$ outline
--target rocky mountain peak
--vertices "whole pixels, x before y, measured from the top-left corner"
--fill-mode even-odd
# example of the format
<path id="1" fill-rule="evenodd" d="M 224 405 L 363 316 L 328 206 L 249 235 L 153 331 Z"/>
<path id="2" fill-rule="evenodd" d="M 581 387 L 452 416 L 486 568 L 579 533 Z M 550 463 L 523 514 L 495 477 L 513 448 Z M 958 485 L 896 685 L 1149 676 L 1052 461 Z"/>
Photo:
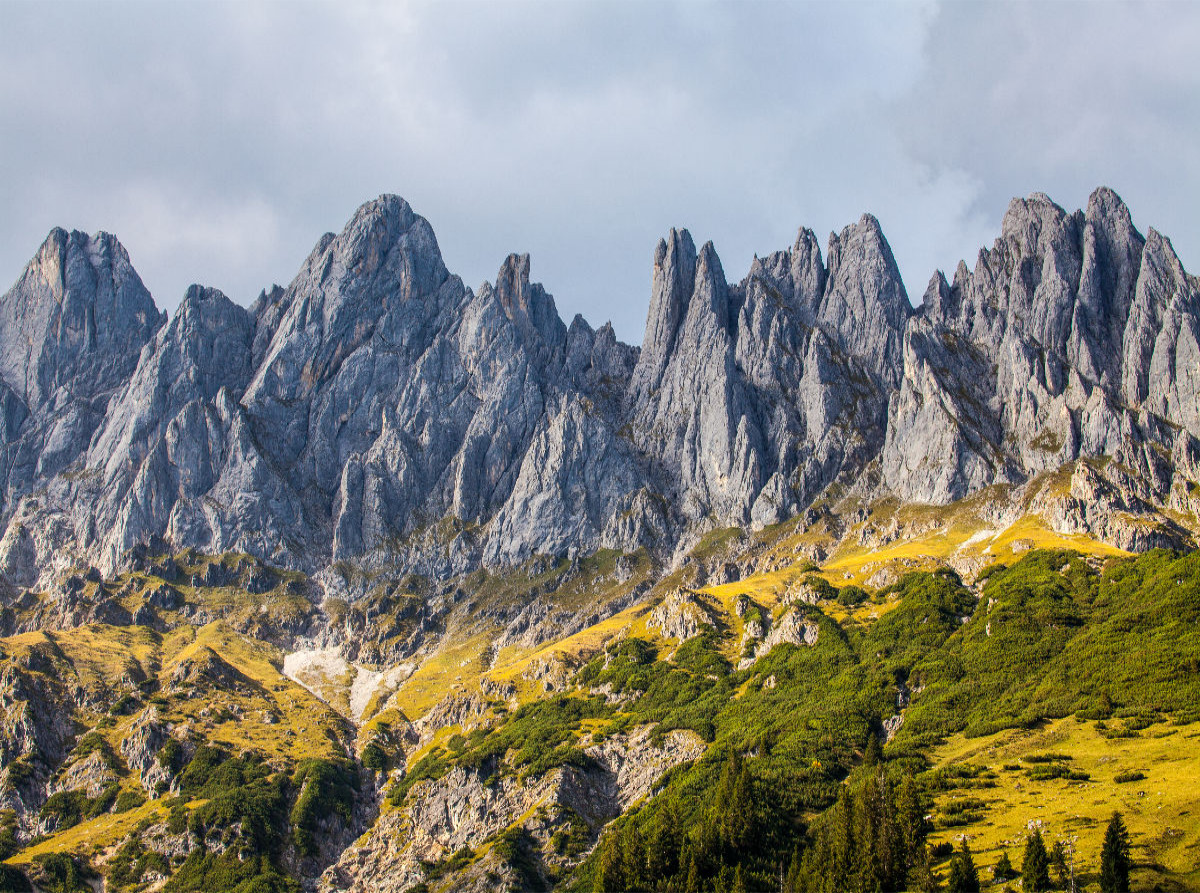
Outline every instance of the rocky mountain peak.
<path id="1" fill-rule="evenodd" d="M 845 353 L 863 358 L 880 381 L 888 387 L 896 387 L 900 377 L 902 332 L 912 309 L 893 254 L 876 218 L 865 213 L 857 223 L 830 237 L 828 251 L 828 271 L 818 319 Z"/>
<path id="2" fill-rule="evenodd" d="M 790 273 L 793 286 L 795 303 L 798 307 L 815 308 L 824 291 L 826 280 L 826 271 L 817 237 L 813 229 L 801 228 L 791 251 L 790 262 Z"/>
<path id="3" fill-rule="evenodd" d="M 1001 225 L 1001 241 L 1006 242 L 1008 250 L 1014 257 L 1028 260 L 1044 257 L 1054 241 L 1061 239 L 1063 230 L 1073 225 L 1073 219 L 1043 192 L 1034 192 L 1029 198 L 1015 198 L 1009 203 Z"/>
<path id="4" fill-rule="evenodd" d="M 142 347 L 165 320 L 133 268 L 126 250 L 114 236 L 101 232 L 91 237 L 79 231 L 69 232 L 54 228 L 16 283 L 0 300 L 0 375 L 31 410 L 49 401 L 59 387 L 66 386 L 74 396 L 89 398 L 113 389 L 132 372 Z"/>
<path id="5" fill-rule="evenodd" d="M 510 254 L 501 267 L 493 291 L 505 314 L 517 327 L 526 341 L 543 355 L 543 360 L 548 360 L 548 351 L 557 350 L 565 340 L 566 331 L 553 300 L 540 283 L 532 283 L 530 279 L 530 258 L 528 254 Z"/>
<path id="6" fill-rule="evenodd" d="M 1127 231 L 1133 230 L 1133 226 L 1130 211 L 1119 195 L 1113 190 L 1105 185 L 1094 190 L 1089 197 L 1085 214 L 1086 221 L 1096 223 L 1103 221 L 1110 221 L 1122 230 Z"/>
<path id="7" fill-rule="evenodd" d="M 193 367 L 221 380 L 223 384 L 240 382 L 243 387 L 250 371 L 250 342 L 254 329 L 254 319 L 246 309 L 236 304 L 218 289 L 193 284 L 160 337 L 159 342 L 174 344 L 180 355 L 186 357 Z M 211 400 L 216 395 L 214 389 L 204 397 Z"/>
<path id="8" fill-rule="evenodd" d="M 922 299 L 921 314 L 928 318 L 940 317 L 944 311 L 944 305 L 951 298 L 952 290 L 942 271 L 937 269 L 928 283 Z"/>
<path id="9" fill-rule="evenodd" d="M 347 269 L 360 277 L 368 275 L 378 270 L 401 236 L 412 228 L 417 218 L 410 205 L 401 197 L 394 195 L 384 195 L 359 207 L 340 235 L 341 243 L 338 250 Z"/>
<path id="10" fill-rule="evenodd" d="M 1068 214 L 1040 193 L 1012 203 L 993 248 L 981 251 L 974 271 L 960 263 L 952 283 L 936 272 L 915 312 L 879 222 L 869 214 L 830 237 L 824 261 L 814 232 L 801 228 L 792 247 L 755 259 L 746 278 L 731 286 L 711 241 L 697 248 L 688 230 L 673 229 L 655 246 L 645 338 L 640 351 L 578 317 L 566 328 L 549 293 L 531 278 L 530 256 L 512 253 L 476 294 L 445 268 L 432 227 L 401 198 L 385 195 L 360 207 L 340 233 L 323 235 L 289 286 L 266 289 L 248 312 L 216 290 L 193 285 L 166 327 L 116 239 L 55 230 L 0 306 L 0 494 L 7 523 L 57 532 L 29 554 L 50 567 L 64 545 L 106 562 L 151 535 L 208 550 L 236 549 L 316 570 L 333 560 L 378 561 L 438 578 L 534 555 L 650 548 L 669 556 L 715 525 L 772 524 L 797 515 L 837 483 L 864 496 L 945 503 L 993 483 L 1017 483 L 1081 457 L 1114 455 L 1161 500 L 1200 472 L 1200 296 L 1166 239 L 1152 229 L 1144 240 L 1117 194 L 1100 188 L 1083 211 Z"/>
<path id="11" fill-rule="evenodd" d="M 706 241 L 697 255 L 695 279 L 685 318 L 688 324 L 699 324 L 701 320 L 711 317 L 711 321 L 721 330 L 728 331 L 732 325 L 729 291 L 722 264 L 711 241 Z"/>
<path id="12" fill-rule="evenodd" d="M 364 333 L 381 314 L 412 299 L 433 296 L 448 276 L 434 232 L 426 220 L 415 213 L 404 199 L 394 195 L 384 195 L 359 207 L 338 236 L 323 235 L 290 287 L 298 328 L 352 329 Z M 294 329 L 286 325 L 280 330 L 285 338 Z"/>
<path id="13" fill-rule="evenodd" d="M 650 303 L 639 363 L 634 375 L 633 389 L 642 395 L 658 387 L 665 367 L 673 349 L 676 335 L 683 320 L 695 286 L 697 254 L 691 235 L 686 229 L 679 230 L 672 228 L 666 238 L 659 241 L 654 253 Z"/>

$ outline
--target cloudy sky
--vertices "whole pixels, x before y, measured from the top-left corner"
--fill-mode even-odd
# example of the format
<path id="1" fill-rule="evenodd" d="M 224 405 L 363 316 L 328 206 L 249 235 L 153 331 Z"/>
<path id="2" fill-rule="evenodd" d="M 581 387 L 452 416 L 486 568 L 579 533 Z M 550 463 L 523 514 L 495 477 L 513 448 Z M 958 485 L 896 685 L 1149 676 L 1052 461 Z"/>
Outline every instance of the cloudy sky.
<path id="1" fill-rule="evenodd" d="M 400 193 L 432 222 L 448 265 L 472 286 L 492 277 L 508 252 L 531 252 L 533 273 L 555 296 L 564 319 L 580 311 L 595 325 L 610 318 L 624 340 L 641 341 L 655 241 L 671 226 L 688 226 L 697 241 L 713 240 L 731 281 L 742 278 L 753 256 L 789 246 L 802 224 L 824 237 L 870 211 L 880 218 L 915 303 L 934 268 L 950 269 L 994 239 L 1009 198 L 1043 190 L 1069 209 L 1083 206 L 1093 186 L 1109 184 L 1125 198 L 1140 229 L 1152 226 L 1170 236 L 1188 269 L 1200 273 L 1200 3 L 984 3 L 444 2 L 435 4 L 2 2 L 0 10 L 0 289 L 13 282 L 52 226 L 116 232 L 160 305 L 173 310 L 191 281 L 214 285 L 244 304 L 271 282 L 287 283 L 324 230 L 339 230 L 360 203 L 384 192 Z"/>

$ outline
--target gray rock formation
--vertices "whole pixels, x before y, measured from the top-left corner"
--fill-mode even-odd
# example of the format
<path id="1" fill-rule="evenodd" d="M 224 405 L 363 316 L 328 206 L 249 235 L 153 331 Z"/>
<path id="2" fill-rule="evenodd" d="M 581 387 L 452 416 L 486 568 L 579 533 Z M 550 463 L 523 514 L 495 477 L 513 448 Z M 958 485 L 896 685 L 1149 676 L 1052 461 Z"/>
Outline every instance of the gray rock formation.
<path id="1" fill-rule="evenodd" d="M 568 816 L 584 822 L 592 835 L 635 802 L 652 795 L 654 784 L 669 770 L 704 753 L 704 741 L 690 731 L 676 730 L 652 740 L 650 726 L 642 726 L 627 734 L 619 734 L 586 748 L 589 768 L 570 766 L 553 769 L 542 775 L 519 778 L 507 773 L 489 781 L 484 774 L 456 767 L 440 780 L 419 782 L 400 809 L 385 811 L 369 833 L 340 855 L 339 860 L 324 873 L 317 888 L 322 891 L 404 891 L 425 880 L 424 865 L 446 859 L 465 846 L 477 845 L 516 824 L 537 836 L 549 837 L 549 831 L 566 826 Z M 475 889 L 465 878 L 456 876 L 451 882 L 453 889 Z M 546 829 L 539 828 L 541 814 L 558 818 Z"/>
<path id="2" fill-rule="evenodd" d="M 830 238 L 825 261 L 812 231 L 801 230 L 792 248 L 755 260 L 745 280 L 730 285 L 711 242 L 697 250 L 689 233 L 673 229 L 655 250 L 647 331 L 640 351 L 578 318 L 564 326 L 551 296 L 531 278 L 528 256 L 506 258 L 494 282 L 472 291 L 446 269 L 430 224 L 394 195 L 364 204 L 340 234 L 322 237 L 290 285 L 264 291 L 248 312 L 212 289 L 193 287 L 167 325 L 114 238 L 54 231 L 0 305 L 0 570 L 18 586 L 81 558 L 111 568 L 128 548 L 156 537 L 211 552 L 238 550 L 314 571 L 342 558 L 445 578 L 487 564 L 645 547 L 667 560 L 713 527 L 771 524 L 803 511 L 836 484 L 839 491 L 943 504 L 993 483 L 1020 483 L 1079 458 L 1109 456 L 1130 473 L 1121 504 L 1191 511 L 1200 466 L 1200 291 L 1161 234 L 1139 235 L 1118 196 L 1102 188 L 1083 212 L 1068 214 L 1041 194 L 1012 203 L 995 245 L 948 281 L 938 272 L 914 312 L 879 224 L 869 215 Z"/>
<path id="3" fill-rule="evenodd" d="M 755 645 L 753 655 L 743 658 L 738 665 L 739 670 L 745 669 L 751 666 L 759 659 L 767 655 L 776 645 L 787 644 L 798 646 L 813 647 L 818 643 L 820 631 L 818 623 L 808 617 L 802 609 L 792 608 L 782 615 L 762 641 Z"/>
<path id="4" fill-rule="evenodd" d="M 3 509 L 9 514 L 17 499 L 71 467 L 87 448 L 114 392 L 125 384 L 137 366 L 141 350 L 165 321 L 133 268 L 125 250 L 114 237 L 103 232 L 94 236 L 54 229 L 16 283 L 0 300 L 0 469 L 3 475 Z"/>
<path id="5" fill-rule="evenodd" d="M 1195 364 L 1200 291 L 1183 270 L 1168 241 L 1152 230 L 1145 241 L 1132 226 L 1129 212 L 1113 192 L 1101 188 L 1092 195 L 1086 212 L 1068 214 L 1041 194 L 1011 203 L 994 248 L 981 251 L 973 273 L 961 264 L 951 285 L 939 274 L 930 282 L 922 311 L 904 331 L 903 380 L 892 398 L 881 472 L 888 488 L 907 501 L 945 503 L 992 483 L 1017 483 L 1081 457 L 1110 456 L 1151 484 L 1153 501 L 1161 502 L 1196 474 L 1198 384 Z"/>

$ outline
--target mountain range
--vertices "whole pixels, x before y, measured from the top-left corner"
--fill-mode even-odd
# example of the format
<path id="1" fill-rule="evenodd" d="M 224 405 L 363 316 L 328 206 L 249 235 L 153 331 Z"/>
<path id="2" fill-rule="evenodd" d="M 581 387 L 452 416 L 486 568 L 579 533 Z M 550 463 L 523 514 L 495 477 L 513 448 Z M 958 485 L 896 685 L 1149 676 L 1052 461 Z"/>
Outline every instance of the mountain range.
<path id="1" fill-rule="evenodd" d="M 473 291 L 445 268 L 431 225 L 395 195 L 363 204 L 340 234 L 322 236 L 290 285 L 264 291 L 248 310 L 214 289 L 193 285 L 170 320 L 156 306 L 115 236 L 53 230 L 0 304 L 0 566 L 11 585 L 29 585 L 82 559 L 110 571 L 131 547 L 156 540 L 209 553 L 238 551 L 311 572 L 345 561 L 407 569 L 440 578 L 543 556 L 574 557 L 609 549 L 676 560 L 713 528 L 772 525 L 806 512 L 810 522 L 848 499 L 943 505 L 1000 484 L 1015 488 L 1084 458 L 1046 512 L 1058 530 L 1084 532 L 1127 549 L 1189 542 L 1200 471 L 1200 287 L 1159 232 L 1141 235 L 1115 192 L 1098 188 L 1083 211 L 1068 213 L 1041 194 L 1011 202 L 994 245 L 948 278 L 936 272 L 914 308 L 877 220 L 868 215 L 829 238 L 824 255 L 813 232 L 802 228 L 791 248 L 756 259 L 741 282 L 730 284 L 713 246 L 674 228 L 654 249 L 647 328 L 640 348 L 620 343 L 609 325 L 594 330 L 581 316 L 564 325 L 550 293 L 531 279 L 528 255 L 508 256 L 494 281 Z"/>
<path id="2" fill-rule="evenodd" d="M 714 248 L 674 229 L 654 248 L 646 336 L 637 348 L 577 317 L 567 325 L 521 254 L 475 291 L 445 269 L 431 226 L 397 196 L 363 205 L 340 234 L 322 236 L 291 285 L 265 290 L 248 310 L 214 289 L 192 285 L 171 317 L 159 310 L 115 237 L 54 230 L 0 304 L 0 892 L 263 893 L 431 893 L 507 891 L 864 893 L 977 889 L 979 866 L 1003 890 L 1036 847 L 1023 889 L 1046 889 L 1051 861 L 1061 889 L 1111 890 L 1115 857 L 1139 889 L 1200 890 L 1200 549 L 1200 288 L 1159 233 L 1139 234 L 1119 197 L 1101 188 L 1074 214 L 1040 194 L 1011 202 L 994 245 L 911 301 L 877 220 L 867 215 L 820 245 L 809 229 L 730 284 Z"/>

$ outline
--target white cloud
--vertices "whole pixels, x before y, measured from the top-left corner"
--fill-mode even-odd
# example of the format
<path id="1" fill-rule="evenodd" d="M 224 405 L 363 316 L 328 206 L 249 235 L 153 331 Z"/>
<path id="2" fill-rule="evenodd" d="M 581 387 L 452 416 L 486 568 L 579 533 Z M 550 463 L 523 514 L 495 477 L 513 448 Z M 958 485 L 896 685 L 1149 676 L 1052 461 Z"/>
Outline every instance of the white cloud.
<path id="1" fill-rule="evenodd" d="M 0 6 L 0 276 L 10 282 L 52 225 L 116 231 L 160 303 L 170 308 L 197 277 L 246 302 L 274 280 L 288 281 L 322 231 L 339 228 L 358 204 L 384 191 L 401 193 L 433 223 L 449 267 L 473 285 L 493 276 L 508 251 L 531 251 L 534 273 L 555 294 L 564 317 L 581 310 L 595 325 L 611 315 L 622 337 L 640 340 L 654 242 L 672 224 L 715 242 L 731 279 L 742 276 L 752 256 L 789 245 L 801 224 L 824 236 L 870 210 L 882 220 L 915 301 L 935 266 L 950 268 L 993 238 L 1008 197 L 1041 188 L 1067 205 L 1085 200 L 1089 187 L 1107 181 L 1128 199 L 1136 216 L 1174 236 L 1186 262 L 1200 235 L 1180 197 L 1198 192 L 1194 8 L 1047 5 L 739 3 L 100 3 L 60 5 L 9 3 Z"/>

